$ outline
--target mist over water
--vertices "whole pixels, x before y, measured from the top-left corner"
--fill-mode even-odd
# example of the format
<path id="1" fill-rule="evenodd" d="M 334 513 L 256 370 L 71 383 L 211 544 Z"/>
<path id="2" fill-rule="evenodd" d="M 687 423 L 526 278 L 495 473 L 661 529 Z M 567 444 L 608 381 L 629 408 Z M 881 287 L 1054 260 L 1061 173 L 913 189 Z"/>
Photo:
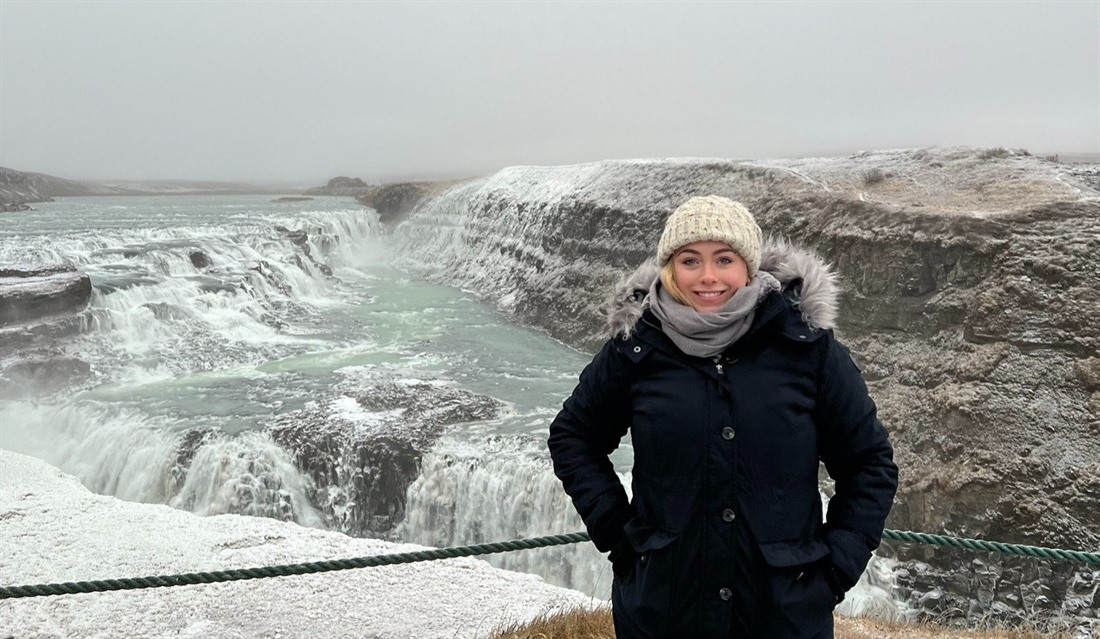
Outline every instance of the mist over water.
<path id="1" fill-rule="evenodd" d="M 277 437 L 286 427 L 322 443 L 329 432 L 414 439 L 398 405 L 372 405 L 384 388 L 451 388 L 493 399 L 502 407 L 496 417 L 448 425 L 420 462 L 420 471 L 401 496 L 406 510 L 386 536 L 436 547 L 570 532 L 584 528 L 551 470 L 545 447 L 546 429 L 589 358 L 543 334 L 510 324 L 501 313 L 460 290 L 421 281 L 389 265 L 397 260 L 407 271 L 445 269 L 458 235 L 436 234 L 429 251 L 409 249 L 407 236 L 395 245 L 383 235 L 374 212 L 332 197 L 288 206 L 256 195 L 72 199 L 37 205 L 38 210 L 0 219 L 0 264 L 50 265 L 69 262 L 90 275 L 94 289 L 84 333 L 2 356 L 0 370 L 22 357 L 75 357 L 90 364 L 89 375 L 74 388 L 46 395 L 6 385 L 0 401 L 0 447 L 39 457 L 76 476 L 92 491 L 134 501 L 165 504 L 202 515 L 233 513 L 277 518 L 358 535 L 372 534 L 350 515 L 362 461 L 348 450 L 326 449 L 322 484 Z M 539 573 L 552 582 L 607 598 L 610 586 L 609 564 L 589 544 L 493 556 L 488 561 L 502 568 Z M 890 562 L 877 562 L 847 605 L 855 613 L 873 605 L 887 617 L 898 613 L 890 597 Z M 443 221 L 459 214 L 465 190 L 426 214 Z M 629 486 L 629 441 L 613 456 Z M 499 291 L 505 308 L 510 290 Z"/>

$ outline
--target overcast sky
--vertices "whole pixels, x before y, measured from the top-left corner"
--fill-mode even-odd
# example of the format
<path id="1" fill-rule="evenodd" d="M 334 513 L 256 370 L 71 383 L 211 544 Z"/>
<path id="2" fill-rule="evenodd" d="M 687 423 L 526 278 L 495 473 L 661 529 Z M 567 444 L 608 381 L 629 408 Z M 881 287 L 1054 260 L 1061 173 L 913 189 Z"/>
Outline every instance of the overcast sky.
<path id="1" fill-rule="evenodd" d="M 480 174 L 517 164 L 563 164 L 626 157 L 683 157 L 766 158 L 839 154 L 861 149 L 961 145 L 1023 147 L 1035 153 L 1100 153 L 1100 2 L 830 2 L 672 3 L 48 2 L 0 1 L 0 166 L 81 179 L 152 178 L 210 179 L 318 183 L 339 174 L 371 180 Z"/>

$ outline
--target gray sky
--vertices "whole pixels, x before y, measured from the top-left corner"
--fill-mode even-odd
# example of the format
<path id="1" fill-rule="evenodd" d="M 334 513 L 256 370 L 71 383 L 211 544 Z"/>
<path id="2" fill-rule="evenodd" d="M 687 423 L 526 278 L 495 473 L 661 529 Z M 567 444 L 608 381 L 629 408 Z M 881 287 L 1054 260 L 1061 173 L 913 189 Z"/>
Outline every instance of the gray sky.
<path id="1" fill-rule="evenodd" d="M 79 179 L 150 178 L 211 179 L 319 183 L 336 174 L 372 179 L 477 175 L 515 164 L 563 164 L 626 157 L 685 157 L 766 158 L 845 153 L 860 149 L 944 145 L 1024 147 L 1035 153 L 1100 153 L 1100 2 L 860 2 L 632 3 L 100 2 L 30 2 L 0 1 L 0 165 Z"/>

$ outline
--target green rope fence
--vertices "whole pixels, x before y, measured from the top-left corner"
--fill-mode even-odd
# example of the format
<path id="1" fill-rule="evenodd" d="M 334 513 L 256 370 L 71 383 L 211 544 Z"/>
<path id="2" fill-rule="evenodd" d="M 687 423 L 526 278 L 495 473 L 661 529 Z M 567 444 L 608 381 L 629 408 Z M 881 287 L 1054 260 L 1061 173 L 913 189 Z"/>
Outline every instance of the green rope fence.
<path id="1" fill-rule="evenodd" d="M 9 587 L 0 587 L 0 600 L 16 598 L 178 586 L 317 573 L 341 570 L 411 563 L 489 554 L 584 542 L 590 539 L 586 532 L 559 535 L 422 551 L 253 568 L 174 575 Z"/>
<path id="2" fill-rule="evenodd" d="M 199 573 L 6 587 L 0 586 L 0 600 L 33 597 L 201 584 L 317 573 L 350 569 L 402 564 L 490 554 L 586 542 L 590 540 L 588 533 L 579 532 L 566 534 L 422 551 L 303 563 Z M 969 550 L 998 552 L 1008 554 L 1100 566 L 1100 553 L 1084 552 L 1014 544 L 887 529 L 883 534 L 884 538 L 898 541 L 945 546 Z"/>
<path id="3" fill-rule="evenodd" d="M 1100 553 L 1078 551 L 1023 545 L 939 535 L 924 533 L 886 529 L 883 533 L 883 538 L 899 541 L 944 546 L 977 551 L 987 551 L 1031 557 L 1100 566 Z"/>

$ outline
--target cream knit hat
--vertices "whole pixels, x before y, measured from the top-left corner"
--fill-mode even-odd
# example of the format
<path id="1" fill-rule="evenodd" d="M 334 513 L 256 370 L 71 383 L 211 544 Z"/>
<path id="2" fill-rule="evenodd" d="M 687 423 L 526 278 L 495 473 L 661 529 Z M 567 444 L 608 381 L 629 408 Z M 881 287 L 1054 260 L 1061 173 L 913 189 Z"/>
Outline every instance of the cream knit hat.
<path id="1" fill-rule="evenodd" d="M 754 277 L 759 267 L 762 242 L 762 232 L 752 215 L 742 204 L 720 196 L 698 196 L 690 199 L 677 208 L 668 219 L 658 245 L 657 255 L 659 264 L 663 267 L 678 249 L 688 244 L 699 241 L 722 241 L 732 248 L 747 262 L 749 278 Z"/>

